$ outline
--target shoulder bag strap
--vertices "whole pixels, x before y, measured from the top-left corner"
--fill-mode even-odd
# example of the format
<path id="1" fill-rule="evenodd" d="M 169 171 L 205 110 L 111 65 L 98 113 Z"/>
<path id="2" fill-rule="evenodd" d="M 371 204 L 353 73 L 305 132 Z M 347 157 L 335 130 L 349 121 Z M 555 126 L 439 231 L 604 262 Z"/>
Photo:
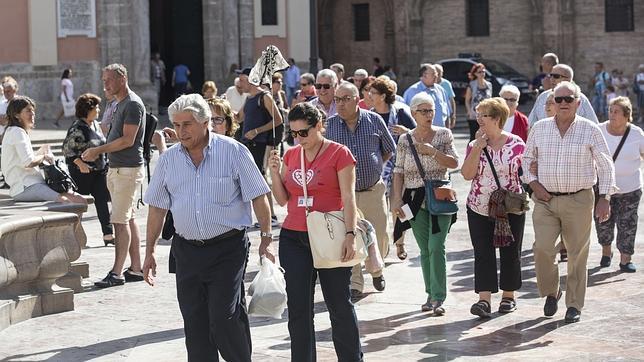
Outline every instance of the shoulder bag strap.
<path id="1" fill-rule="evenodd" d="M 300 159 L 301 157 L 300 164 L 301 168 L 302 184 L 304 194 L 305 210 L 306 215 L 308 215 L 310 210 L 309 211 L 308 200 L 307 184 L 306 179 L 307 179 L 306 174 L 305 163 L 304 159 L 305 155 L 303 147 L 300 144 Z"/>
<path id="2" fill-rule="evenodd" d="M 631 124 L 627 125 L 625 132 L 621 139 L 619 144 L 612 157 L 614 163 L 619 154 L 622 148 L 629 133 L 630 129 L 630 125 Z"/>
<path id="3" fill-rule="evenodd" d="M 413 156 L 419 172 L 421 177 L 424 182 L 426 179 L 426 175 L 421 163 L 421 162 L 416 149 L 413 143 L 412 137 L 410 133 L 406 133 L 406 137 L 410 146 L 411 152 Z"/>
<path id="4" fill-rule="evenodd" d="M 483 150 L 489 164 L 494 177 L 497 185 L 499 189 L 502 189 L 501 185 L 492 160 L 490 155 L 488 152 L 487 148 L 486 146 Z"/>

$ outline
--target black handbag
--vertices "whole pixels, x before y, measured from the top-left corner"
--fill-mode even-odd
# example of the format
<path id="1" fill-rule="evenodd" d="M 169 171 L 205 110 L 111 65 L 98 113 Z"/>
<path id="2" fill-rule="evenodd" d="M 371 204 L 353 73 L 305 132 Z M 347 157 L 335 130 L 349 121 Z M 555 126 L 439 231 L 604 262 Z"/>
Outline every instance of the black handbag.
<path id="1" fill-rule="evenodd" d="M 60 167 L 60 160 L 56 160 L 53 164 L 43 164 L 40 166 L 43 170 L 45 180 L 47 185 L 53 190 L 59 193 L 66 193 L 72 191 L 77 191 L 78 187 L 68 173 L 64 169 Z"/>

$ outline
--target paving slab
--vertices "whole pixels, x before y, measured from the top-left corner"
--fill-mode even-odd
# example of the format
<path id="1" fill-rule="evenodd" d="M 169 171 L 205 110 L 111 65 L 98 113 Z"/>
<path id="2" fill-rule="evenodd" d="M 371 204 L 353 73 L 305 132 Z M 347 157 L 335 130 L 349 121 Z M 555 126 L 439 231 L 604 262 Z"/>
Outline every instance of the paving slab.
<path id="1" fill-rule="evenodd" d="M 419 310 L 426 298 L 418 259 L 419 251 L 411 232 L 407 234 L 408 260 L 400 261 L 393 254 L 388 257 L 385 273 L 387 290 L 377 293 L 370 285 L 370 277 L 366 276 L 366 296 L 355 304 L 366 361 L 438 361 L 457 360 L 550 361 L 609 360 L 632 361 L 644 360 L 644 255 L 641 251 L 643 233 L 639 231 L 634 260 L 641 270 L 632 275 L 618 272 L 617 259 L 610 268 L 598 268 L 601 250 L 593 231 L 589 261 L 589 285 L 581 322 L 567 326 L 563 321 L 565 310 L 563 300 L 557 314 L 552 318 L 543 317 L 543 299 L 538 297 L 531 249 L 534 236 L 531 216 L 527 218 L 523 249 L 523 286 L 518 293 L 518 311 L 508 315 L 493 313 L 491 320 L 481 321 L 469 314 L 469 307 L 478 299 L 473 290 L 473 254 L 468 232 L 465 211 L 463 206 L 447 240 L 448 297 L 445 303 L 446 315 L 438 318 Z M 95 289 L 75 296 L 75 311 L 31 319 L 0 331 L 0 360 L 12 361 L 186 361 L 182 321 L 176 300 L 175 275 L 167 273 L 168 242 L 162 241 L 158 249 L 158 280 L 155 288 L 136 282 L 103 290 Z M 286 313 L 283 319 L 251 318 L 254 361 L 286 361 L 291 358 Z M 94 207 L 90 206 L 83 223 L 88 236 L 87 247 L 80 258 L 90 263 L 91 281 L 102 279 L 112 265 L 113 246 L 104 247 Z M 335 361 L 328 314 L 318 286 L 315 301 L 318 361 Z M 259 242 L 258 231 L 251 231 L 252 249 L 246 280 L 250 281 L 258 269 L 257 246 Z M 469 190 L 469 183 L 456 173 L 452 179 L 462 201 Z M 466 134 L 456 134 L 457 148 L 463 158 L 466 141 Z M 137 218 L 145 240 L 146 209 L 140 209 Z M 560 264 L 561 280 L 565 281 L 566 264 Z M 277 207 L 278 218 L 283 221 L 285 209 Z M 497 307 L 500 297 L 497 293 L 493 298 L 493 310 Z M 644 231 L 644 223 L 640 217 L 639 228 Z M 640 203 L 640 215 L 644 212 Z"/>

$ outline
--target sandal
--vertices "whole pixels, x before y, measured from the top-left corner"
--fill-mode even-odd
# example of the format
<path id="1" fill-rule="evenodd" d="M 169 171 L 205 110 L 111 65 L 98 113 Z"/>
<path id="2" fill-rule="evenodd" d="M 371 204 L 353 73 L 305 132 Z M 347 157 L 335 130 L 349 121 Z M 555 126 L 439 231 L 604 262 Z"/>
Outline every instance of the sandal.
<path id="1" fill-rule="evenodd" d="M 470 310 L 471 314 L 478 316 L 481 318 L 490 318 L 491 308 L 489 302 L 488 302 L 484 300 L 479 300 L 478 302 L 472 305 Z"/>
<path id="2" fill-rule="evenodd" d="M 104 244 L 106 247 L 110 244 L 115 245 L 115 237 L 111 234 L 109 235 L 104 235 L 103 238 Z"/>
<path id="3" fill-rule="evenodd" d="M 432 312 L 433 310 L 433 306 L 431 302 L 431 297 L 428 297 L 426 303 L 421 305 L 421 311 L 426 312 Z"/>
<path id="4" fill-rule="evenodd" d="M 404 247 L 404 244 L 398 245 L 400 244 L 396 244 L 397 250 L 397 255 L 400 260 L 404 260 L 407 259 L 408 255 Z"/>
<path id="5" fill-rule="evenodd" d="M 498 312 L 501 313 L 510 313 L 516 310 L 516 308 L 517 308 L 515 299 L 510 297 L 503 297 L 500 302 Z"/>

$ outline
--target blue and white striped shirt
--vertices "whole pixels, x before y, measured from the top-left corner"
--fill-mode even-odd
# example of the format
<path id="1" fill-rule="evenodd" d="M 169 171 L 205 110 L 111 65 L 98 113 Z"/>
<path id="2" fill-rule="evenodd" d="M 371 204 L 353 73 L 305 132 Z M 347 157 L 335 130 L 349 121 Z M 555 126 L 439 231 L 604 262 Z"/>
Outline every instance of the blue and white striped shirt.
<path id="1" fill-rule="evenodd" d="M 356 168 L 356 191 L 366 190 L 374 185 L 380 180 L 383 169 L 383 154 L 393 153 L 395 150 L 395 143 L 390 133 L 381 116 L 376 113 L 367 110 L 359 109 L 358 123 L 354 132 L 350 130 L 343 119 L 337 114 L 327 120 L 325 137 L 331 140 L 344 145 L 349 148 L 357 161 Z"/>
<path id="2" fill-rule="evenodd" d="M 234 229 L 242 229 L 252 224 L 251 211 L 251 200 L 269 192 L 269 188 L 254 162 L 250 152 L 245 146 L 231 138 L 209 132 L 209 144 L 204 149 L 204 158 L 198 167 L 194 165 L 188 153 L 180 143 L 169 148 L 160 158 L 143 200 L 151 206 L 172 211 L 176 232 L 184 238 L 193 240 L 202 239 L 209 239 Z"/>

